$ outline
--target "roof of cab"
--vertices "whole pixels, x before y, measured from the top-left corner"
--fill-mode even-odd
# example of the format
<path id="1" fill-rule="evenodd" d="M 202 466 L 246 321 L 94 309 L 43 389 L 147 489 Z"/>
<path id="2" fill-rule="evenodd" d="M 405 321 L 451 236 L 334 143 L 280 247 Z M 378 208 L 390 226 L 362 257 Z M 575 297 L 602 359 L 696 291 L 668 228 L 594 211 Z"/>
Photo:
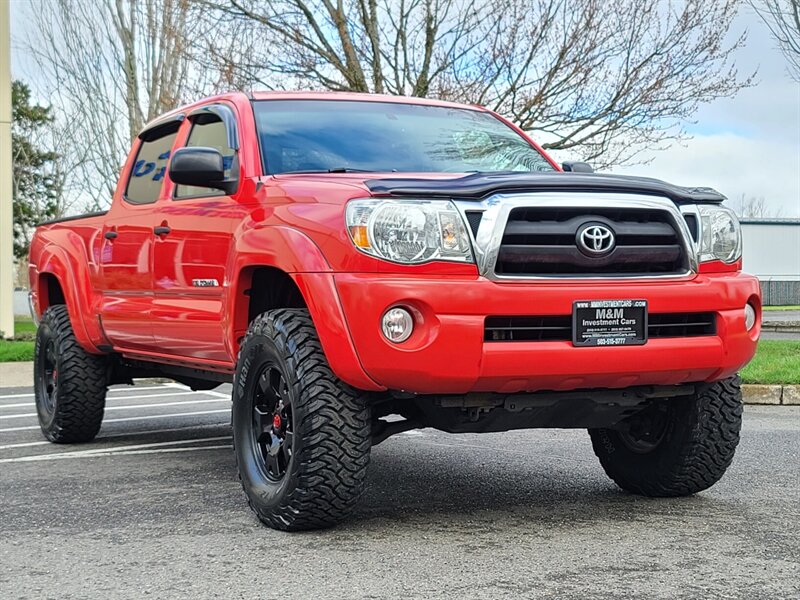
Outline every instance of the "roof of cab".
<path id="1" fill-rule="evenodd" d="M 428 98 L 363 93 L 319 91 L 265 91 L 261 92 L 253 92 L 249 95 L 252 100 L 322 100 L 345 101 L 360 101 L 425 105 L 478 110 L 486 110 L 476 105 L 468 105 L 452 102 Z"/>
<path id="2" fill-rule="evenodd" d="M 246 99 L 258 101 L 269 100 L 319 100 L 342 101 L 356 101 L 396 103 L 435 106 L 485 111 L 486 109 L 477 105 L 468 105 L 427 98 L 362 93 L 319 91 L 257 91 L 248 93 L 240 92 L 231 92 L 203 98 L 197 101 L 177 108 L 158 116 L 146 124 L 139 135 L 192 111 L 193 109 L 212 102 L 225 100 L 232 101 Z"/>

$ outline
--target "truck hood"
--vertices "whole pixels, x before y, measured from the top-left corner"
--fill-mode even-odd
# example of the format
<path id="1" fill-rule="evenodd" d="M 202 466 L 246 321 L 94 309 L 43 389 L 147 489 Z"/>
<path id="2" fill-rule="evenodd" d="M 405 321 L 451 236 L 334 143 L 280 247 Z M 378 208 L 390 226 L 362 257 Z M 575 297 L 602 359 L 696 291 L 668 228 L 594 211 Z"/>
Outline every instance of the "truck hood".
<path id="1" fill-rule="evenodd" d="M 504 172 L 500 173 L 477 173 L 459 177 L 442 179 L 438 174 L 431 176 L 380 177 L 364 178 L 363 183 L 373 196 L 398 197 L 419 197 L 454 198 L 479 201 L 487 196 L 501 192 L 592 192 L 651 195 L 670 198 L 676 204 L 695 203 L 719 204 L 727 198 L 712 188 L 704 187 L 682 187 L 651 178 L 589 173 L 557 172 L 535 173 Z"/>

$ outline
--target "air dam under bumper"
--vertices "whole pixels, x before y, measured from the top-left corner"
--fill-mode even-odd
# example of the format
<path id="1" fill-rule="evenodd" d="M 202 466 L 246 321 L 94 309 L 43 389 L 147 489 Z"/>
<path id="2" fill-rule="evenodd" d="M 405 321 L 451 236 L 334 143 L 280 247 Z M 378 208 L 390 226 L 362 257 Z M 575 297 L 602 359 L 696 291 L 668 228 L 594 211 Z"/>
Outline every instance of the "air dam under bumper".
<path id="1" fill-rule="evenodd" d="M 638 385 L 666 385 L 722 379 L 733 375 L 753 357 L 761 324 L 747 332 L 744 321 L 744 305 L 749 301 L 756 307 L 760 324 L 760 292 L 757 278 L 741 273 L 700 274 L 691 280 L 666 282 L 497 283 L 478 277 L 384 275 L 368 274 L 336 274 L 334 279 L 359 361 L 370 378 L 385 388 L 428 394 L 461 394 L 471 392 L 514 392 L 592 388 L 621 388 Z M 715 336 L 650 339 L 644 346 L 604 347 L 574 347 L 570 341 L 484 342 L 485 317 L 492 315 L 570 315 L 574 300 L 601 300 L 606 299 L 647 299 L 649 313 L 714 312 L 718 316 Z M 394 306 L 409 306 L 415 315 L 415 331 L 406 342 L 396 345 L 383 338 L 379 321 L 386 310 Z"/>

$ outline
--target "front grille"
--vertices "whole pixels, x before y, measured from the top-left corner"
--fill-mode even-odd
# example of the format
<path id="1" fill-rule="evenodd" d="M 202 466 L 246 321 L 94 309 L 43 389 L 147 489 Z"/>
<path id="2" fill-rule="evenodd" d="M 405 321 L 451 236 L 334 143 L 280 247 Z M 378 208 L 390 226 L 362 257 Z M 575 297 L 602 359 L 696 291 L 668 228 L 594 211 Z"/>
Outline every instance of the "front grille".
<path id="1" fill-rule="evenodd" d="M 699 238 L 699 224 L 698 219 L 696 215 L 687 213 L 683 215 L 691 235 L 694 242 L 698 242 Z"/>
<path id="2" fill-rule="evenodd" d="M 682 274 L 689 270 L 689 259 L 681 241 L 681 237 L 669 213 L 665 210 L 634 208 L 582 208 L 523 207 L 511 209 L 495 266 L 495 274 L 507 276 L 549 276 L 602 277 Z M 579 248 L 576 238 L 580 229 L 589 222 L 603 225 L 614 233 L 615 247 L 606 256 L 592 256 Z"/>
<path id="3" fill-rule="evenodd" d="M 654 313 L 648 315 L 648 336 L 655 338 L 692 337 L 716 335 L 716 321 L 715 314 L 711 312 L 705 313 Z"/>
<path id="4" fill-rule="evenodd" d="M 470 229 L 472 232 L 474 237 L 477 237 L 478 230 L 483 216 L 483 211 L 465 211 L 465 215 L 467 219 Z"/>
<path id="5" fill-rule="evenodd" d="M 484 339 L 488 342 L 508 341 L 572 341 L 572 317 L 568 315 L 543 315 L 541 316 L 491 316 L 486 318 Z M 716 335 L 716 320 L 714 312 L 703 312 L 701 313 L 649 313 L 648 318 L 648 338 L 678 338 Z"/>

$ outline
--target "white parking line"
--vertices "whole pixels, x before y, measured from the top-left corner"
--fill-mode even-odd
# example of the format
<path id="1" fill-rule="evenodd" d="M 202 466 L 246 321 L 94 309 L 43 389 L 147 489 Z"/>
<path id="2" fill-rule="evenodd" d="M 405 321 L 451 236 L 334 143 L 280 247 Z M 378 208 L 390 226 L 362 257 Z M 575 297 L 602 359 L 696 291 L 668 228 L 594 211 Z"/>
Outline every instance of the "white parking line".
<path id="1" fill-rule="evenodd" d="M 37 441 L 35 442 L 29 442 L 13 444 L 9 444 L 0 446 L 0 450 L 4 450 L 42 445 L 52 444 L 54 442 L 46 441 Z"/>
<path id="2" fill-rule="evenodd" d="M 169 446 L 176 446 L 202 442 L 230 440 L 232 436 L 216 436 L 218 437 L 201 438 L 142 444 L 137 444 L 107 448 L 52 453 L 10 458 L 0 459 L 0 463 L 28 462 L 46 460 L 53 460 L 71 458 L 76 458 L 123 453 L 128 453 L 132 451 L 147 449 L 163 448 Z"/>
<path id="3" fill-rule="evenodd" d="M 155 398 L 169 398 L 177 396 L 181 396 L 199 394 L 208 394 L 208 392 L 196 392 L 188 391 L 186 392 L 174 392 L 167 394 L 158 394 L 140 395 L 106 398 L 107 401 L 114 400 L 137 400 Z M 15 408 L 29 408 L 34 406 L 33 402 L 26 402 L 28 403 L 5 404 L 0 404 L 0 409 Z M 155 406 L 155 404 L 151 405 L 143 405 L 146 406 Z M 113 407 L 106 407 L 110 410 Z"/>
<path id="4" fill-rule="evenodd" d="M 144 435 L 179 432 L 186 431 L 194 431 L 202 429 L 209 429 L 223 427 L 227 427 L 229 423 L 217 423 L 215 424 L 192 425 L 184 427 L 178 427 L 147 430 L 143 430 L 105 435 L 94 439 L 92 443 L 102 443 L 106 441 L 126 437 L 131 437 L 139 435 Z M 13 449 L 43 445 L 53 445 L 53 442 L 44 440 L 40 441 L 28 442 L 0 445 L 0 451 Z M 34 428 L 39 430 L 39 427 Z"/>
<path id="5" fill-rule="evenodd" d="M 117 410 L 126 410 L 148 408 L 163 407 L 183 405 L 218 403 L 229 401 L 227 399 L 217 398 L 213 399 L 193 400 L 189 400 L 174 402 L 159 403 L 124 406 L 114 406 L 105 408 L 106 411 Z M 0 420 L 8 419 L 37 417 L 37 413 L 26 413 L 22 414 L 0 415 Z"/>
<path id="6" fill-rule="evenodd" d="M 169 453 L 187 452 L 224 449 L 231 450 L 234 446 L 231 444 L 222 444 L 220 445 L 211 445 L 195 447 L 183 448 L 148 449 L 128 451 L 117 453 L 109 453 L 93 455 L 79 458 L 94 458 L 99 456 L 118 455 L 116 456 L 144 455 L 148 454 Z"/>
<path id="7" fill-rule="evenodd" d="M 199 411 L 192 412 L 142 416 L 136 417 L 129 417 L 103 420 L 103 424 L 121 422 L 140 420 L 148 420 L 162 418 L 170 418 L 186 416 L 193 416 L 214 414 L 221 413 L 230 413 L 230 409 L 223 409 L 221 410 Z M 32 426 L 28 426 L 0 429 L 0 433 L 5 433 L 21 431 L 37 430 L 41 428 L 37 425 Z"/>
<path id="8" fill-rule="evenodd" d="M 131 386 L 128 388 L 109 388 L 108 393 L 117 392 L 134 392 L 154 390 L 162 390 L 172 388 L 189 389 L 178 384 L 163 384 L 155 386 Z M 27 397 L 33 398 L 35 394 L 33 393 L 23 393 L 19 394 L 0 395 L 0 399 L 20 398 Z"/>

